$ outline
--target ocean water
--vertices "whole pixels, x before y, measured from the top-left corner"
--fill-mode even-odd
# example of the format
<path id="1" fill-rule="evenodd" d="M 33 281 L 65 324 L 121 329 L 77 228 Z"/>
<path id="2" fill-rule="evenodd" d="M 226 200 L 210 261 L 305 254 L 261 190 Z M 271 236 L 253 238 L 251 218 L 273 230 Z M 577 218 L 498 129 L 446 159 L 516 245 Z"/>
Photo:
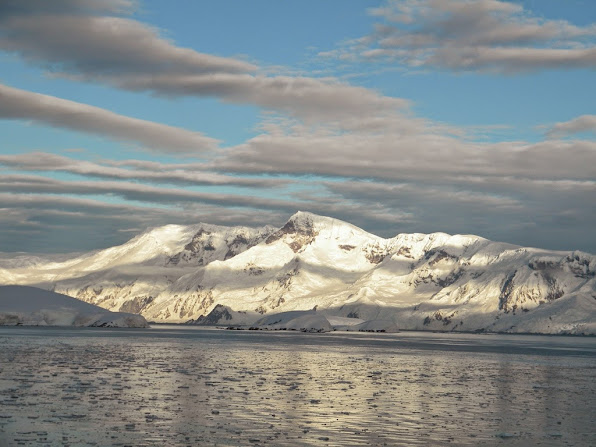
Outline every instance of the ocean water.
<path id="1" fill-rule="evenodd" d="M 425 333 L 407 332 L 395 334 L 345 333 L 312 334 L 291 332 L 232 331 L 178 326 L 158 326 L 151 329 L 50 328 L 0 327 L 0 446 L 260 446 L 375 446 L 422 445 L 583 446 L 596 445 L 596 338 Z"/>

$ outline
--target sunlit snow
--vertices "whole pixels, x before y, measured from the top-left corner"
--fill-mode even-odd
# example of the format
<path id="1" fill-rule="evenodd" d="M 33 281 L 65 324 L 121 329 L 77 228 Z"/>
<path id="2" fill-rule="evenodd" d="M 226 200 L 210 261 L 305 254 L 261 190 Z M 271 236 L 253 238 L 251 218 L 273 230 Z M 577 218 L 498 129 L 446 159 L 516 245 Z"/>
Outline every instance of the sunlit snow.
<path id="1" fill-rule="evenodd" d="M 581 252 L 559 252 L 490 241 L 474 235 L 422 234 L 401 234 L 389 239 L 381 238 L 340 220 L 299 211 L 282 228 L 267 227 L 256 229 L 207 225 L 182 226 L 170 225 L 147 231 L 123 245 L 65 260 L 18 259 L 12 264 L 5 259 L 0 270 L 0 282 L 6 284 L 25 284 L 57 291 L 112 310 L 141 314 L 153 322 L 189 322 L 228 325 L 253 325 L 264 317 L 294 311 L 306 312 L 314 310 L 325 318 L 351 318 L 367 321 L 385 320 L 401 330 L 466 331 L 596 334 L 596 256 Z"/>

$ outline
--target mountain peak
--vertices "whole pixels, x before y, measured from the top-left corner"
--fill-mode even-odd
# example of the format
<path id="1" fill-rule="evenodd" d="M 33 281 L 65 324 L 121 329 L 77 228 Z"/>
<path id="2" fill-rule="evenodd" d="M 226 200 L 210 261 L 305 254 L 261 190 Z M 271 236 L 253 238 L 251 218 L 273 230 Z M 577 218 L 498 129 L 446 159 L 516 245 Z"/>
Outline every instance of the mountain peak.
<path id="1" fill-rule="evenodd" d="M 139 313 L 158 321 L 184 321 L 197 318 L 223 306 L 229 311 L 219 314 L 228 323 L 252 324 L 264 314 L 314 309 L 332 317 L 371 319 L 389 318 L 402 328 L 422 330 L 440 330 L 569 333 L 596 333 L 594 318 L 596 314 L 596 256 L 575 252 L 559 252 L 527 248 L 492 242 L 472 235 L 424 234 L 400 234 L 390 240 L 376 236 L 347 222 L 307 212 L 297 212 L 280 228 L 267 227 L 259 229 L 202 225 L 193 226 L 166 226 L 149 232 L 122 245 L 60 263 L 39 263 L 0 270 L 0 283 L 38 284 L 113 310 Z"/>
<path id="2" fill-rule="evenodd" d="M 313 214 L 299 211 L 292 216 L 283 227 L 271 234 L 266 240 L 266 244 L 271 244 L 281 239 L 285 239 L 287 243 L 294 252 L 296 252 L 305 245 L 311 243 L 317 235 L 318 233 L 315 229 L 314 221 L 319 221 L 321 217 Z"/>
<path id="3" fill-rule="evenodd" d="M 292 215 L 282 228 L 293 228 L 300 232 L 318 232 L 335 227 L 344 227 L 361 232 L 366 232 L 358 227 L 349 223 L 336 218 L 316 214 L 309 212 L 299 211 Z"/>
<path id="4" fill-rule="evenodd" d="M 286 225 L 291 222 L 296 226 L 312 226 L 314 222 L 326 221 L 332 218 L 315 214 L 310 212 L 298 211 L 289 218 Z"/>

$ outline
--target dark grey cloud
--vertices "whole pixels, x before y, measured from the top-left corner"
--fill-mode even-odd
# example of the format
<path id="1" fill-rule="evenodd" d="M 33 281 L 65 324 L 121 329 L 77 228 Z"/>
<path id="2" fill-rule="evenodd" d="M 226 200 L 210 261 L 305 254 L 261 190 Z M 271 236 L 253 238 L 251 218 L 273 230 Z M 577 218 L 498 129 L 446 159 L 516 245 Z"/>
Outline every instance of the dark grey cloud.
<path id="1" fill-rule="evenodd" d="M 148 149 L 161 152 L 172 153 L 192 153 L 196 154 L 214 149 L 218 145 L 218 140 L 205 136 L 201 133 L 149 121 L 128 117 L 100 108 L 51 96 L 34 93 L 0 84 L 0 118 L 14 120 L 18 119 L 31 121 L 44 125 L 83 132 L 122 141 L 135 142 Z"/>
<path id="2" fill-rule="evenodd" d="M 194 204 L 184 209 L 169 207 L 141 206 L 129 203 L 123 204 L 114 204 L 91 199 L 42 194 L 28 194 L 0 193 L 0 252 L 51 253 L 62 253 L 94 250 L 121 244 L 148 228 L 173 223 L 185 225 L 203 222 L 212 224 L 229 225 L 258 226 L 265 220 L 280 225 L 285 217 L 267 210 L 236 209 L 210 205 Z"/>
<path id="3" fill-rule="evenodd" d="M 414 67 L 435 67 L 458 71 L 492 71 L 510 73 L 550 69 L 566 69 L 589 68 L 596 66 L 596 24 L 580 27 L 563 20 L 547 20 L 534 16 L 519 4 L 497 0 L 413 0 L 409 1 L 388 1 L 385 6 L 370 10 L 371 14 L 383 20 L 370 35 L 351 41 L 348 45 L 339 49 L 321 53 L 323 57 L 337 57 L 344 60 L 359 59 L 398 61 Z"/>
<path id="4" fill-rule="evenodd" d="M 359 203 L 348 200 L 337 201 L 335 197 L 330 197 L 317 185 L 312 185 L 313 194 L 301 193 L 286 194 L 286 198 L 275 199 L 241 194 L 218 194 L 158 187 L 126 182 L 82 181 L 62 181 L 41 176 L 7 174 L 0 177 L 0 207 L 10 211 L 3 214 L 0 225 L 13 233 L 19 228 L 21 236 L 16 240 L 23 241 L 30 232 L 40 241 L 45 237 L 45 251 L 65 251 L 52 235 L 55 226 L 63 225 L 65 229 L 89 221 L 88 229 L 78 228 L 76 234 L 97 231 L 105 235 L 106 229 L 97 230 L 97 226 L 106 225 L 116 232 L 121 233 L 123 228 L 132 228 L 127 234 L 142 231 L 145 227 L 163 224 L 188 222 L 188 216 L 194 216 L 195 222 L 201 219 L 209 223 L 256 225 L 280 225 L 298 210 L 310 211 L 364 224 L 362 217 L 366 215 L 369 222 L 381 222 L 392 225 L 408 219 L 407 213 L 374 204 Z M 120 235 L 105 238 L 102 247 L 106 247 Z M 100 212 L 105 212 L 104 217 L 94 223 L 93 216 Z M 94 199 L 101 196 L 110 197 L 109 203 Z M 79 241 L 87 247 L 96 237 L 91 237 L 89 241 Z M 0 251 L 11 251 L 0 244 Z M 126 217 L 119 218 L 117 213 L 123 213 Z M 74 247 L 75 242 L 69 241 L 69 247 Z M 113 222 L 106 216 L 114 216 Z M 27 223 L 19 227 L 18 222 Z M 93 200 L 83 197 L 92 196 Z M 14 246 L 16 241 L 8 244 Z"/>
<path id="5" fill-rule="evenodd" d="M 205 164 L 194 163 L 182 164 L 172 164 L 138 160 L 127 160 L 123 162 L 115 162 L 105 161 L 106 164 L 76 159 L 54 154 L 42 152 L 32 152 L 24 154 L 0 155 L 0 165 L 27 171 L 65 172 L 94 178 L 145 181 L 157 183 L 165 183 L 183 185 L 223 185 L 263 188 L 283 187 L 289 184 L 290 180 L 275 178 L 242 177 L 208 172 Z M 133 170 L 112 165 L 114 164 L 122 166 L 134 166 Z"/>
<path id="6" fill-rule="evenodd" d="M 392 225 L 371 221 L 366 224 L 369 230 L 387 236 L 397 232 L 437 232 L 478 234 L 492 240 L 558 250 L 578 249 L 596 254 L 596 240 L 589 236 L 596 217 L 596 208 L 584 206 L 593 199 L 596 189 L 596 181 L 573 182 L 567 181 L 550 182 L 512 178 L 496 178 L 474 181 L 429 182 L 419 183 L 415 182 L 398 184 L 359 181 L 331 182 L 326 184 L 338 201 L 347 200 L 357 203 L 382 206 L 389 210 L 401 210 L 408 213 L 409 218 Z"/>
<path id="7" fill-rule="evenodd" d="M 106 247 L 122 242 L 147 227 L 171 223 L 195 223 L 201 221 L 212 223 L 255 226 L 269 224 L 280 225 L 298 209 L 331 216 L 353 223 L 373 233 L 388 237 L 405 232 L 430 232 L 469 233 L 522 245 L 556 249 L 579 249 L 596 253 L 596 240 L 585 235 L 591 235 L 596 209 L 584 205 L 593 201 L 596 185 L 595 180 L 546 180 L 510 177 L 466 176 L 444 176 L 428 177 L 421 181 L 384 182 L 364 180 L 309 181 L 307 188 L 286 195 L 285 199 L 273 200 L 238 194 L 213 194 L 169 188 L 162 188 L 126 182 L 80 181 L 61 181 L 40 176 L 4 174 L 0 179 L 0 225 L 7 230 L 0 238 L 0 251 L 22 250 L 54 252 Z M 70 228 L 73 234 L 81 237 L 80 241 L 66 240 Z M 98 196 L 111 197 L 110 203 L 96 200 Z"/>

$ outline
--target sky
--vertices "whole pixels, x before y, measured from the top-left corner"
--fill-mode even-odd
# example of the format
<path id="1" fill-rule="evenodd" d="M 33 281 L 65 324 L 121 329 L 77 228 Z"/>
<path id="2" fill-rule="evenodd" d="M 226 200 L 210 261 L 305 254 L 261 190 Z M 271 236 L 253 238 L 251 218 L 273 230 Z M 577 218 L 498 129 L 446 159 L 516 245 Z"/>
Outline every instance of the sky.
<path id="1" fill-rule="evenodd" d="M 154 0 L 0 0 L 0 252 L 61 253 L 94 250 L 122 243 L 148 228 L 168 224 L 281 225 L 298 210 L 339 218 L 385 238 L 411 232 L 469 234 L 525 246 L 596 253 L 596 3 L 591 0 L 441 0 L 345 1 L 203 0 L 199 2 Z"/>

